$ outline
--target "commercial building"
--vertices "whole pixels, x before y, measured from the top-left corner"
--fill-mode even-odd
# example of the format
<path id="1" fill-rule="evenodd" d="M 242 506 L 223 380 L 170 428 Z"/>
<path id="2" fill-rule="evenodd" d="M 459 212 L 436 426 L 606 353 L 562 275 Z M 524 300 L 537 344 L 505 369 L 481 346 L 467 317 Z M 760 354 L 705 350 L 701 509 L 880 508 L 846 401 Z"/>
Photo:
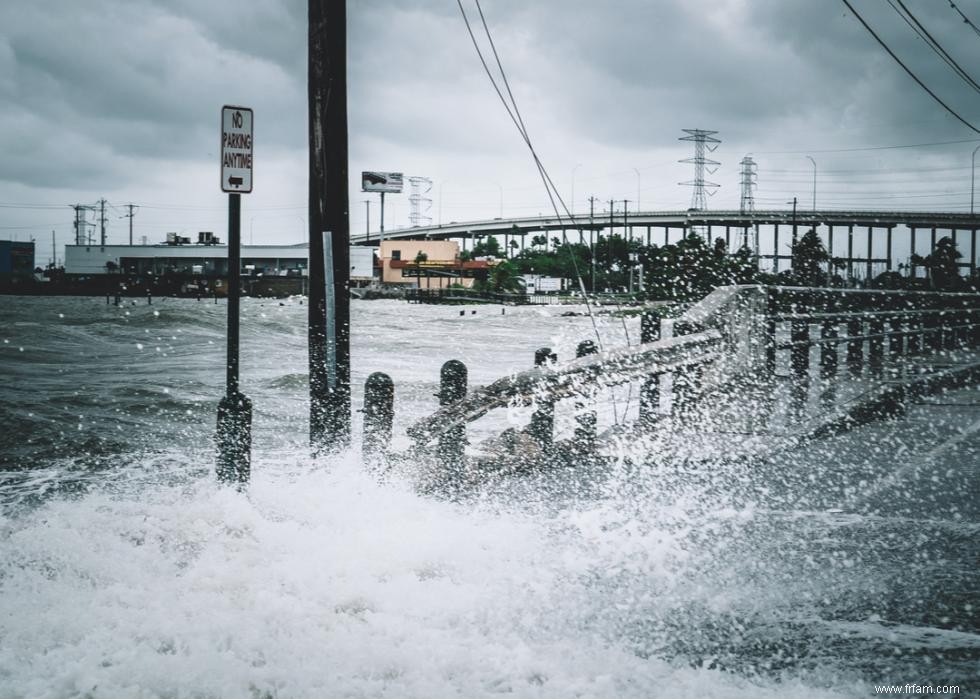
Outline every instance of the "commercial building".
<path id="1" fill-rule="evenodd" d="M 28 242 L 0 240 L 0 285 L 9 286 L 33 281 L 35 246 L 34 241 Z"/>
<path id="2" fill-rule="evenodd" d="M 228 247 L 206 232 L 202 232 L 197 243 L 190 243 L 189 239 L 168 233 L 168 243 L 152 245 L 67 245 L 65 249 L 65 274 L 73 277 L 123 274 L 138 277 L 184 276 L 189 277 L 224 278 L 228 273 Z M 242 245 L 242 273 L 254 276 L 295 277 L 308 276 L 308 243 L 290 245 Z M 374 249 L 351 245 L 351 279 L 356 282 L 370 282 L 374 276 Z"/>
<path id="3" fill-rule="evenodd" d="M 486 279 L 496 261 L 487 259 L 461 260 L 459 244 L 451 240 L 389 240 L 382 242 L 380 247 L 381 277 L 383 283 L 413 285 L 423 289 L 438 289 L 456 285 L 471 288 L 478 279 Z"/>

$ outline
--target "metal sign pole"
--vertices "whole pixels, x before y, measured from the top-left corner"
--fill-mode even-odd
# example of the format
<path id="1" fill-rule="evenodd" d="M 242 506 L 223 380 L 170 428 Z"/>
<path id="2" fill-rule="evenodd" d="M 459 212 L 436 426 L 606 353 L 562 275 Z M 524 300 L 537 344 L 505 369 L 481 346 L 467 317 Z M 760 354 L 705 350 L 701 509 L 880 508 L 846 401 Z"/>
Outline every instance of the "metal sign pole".
<path id="1" fill-rule="evenodd" d="M 241 263 L 240 232 L 241 194 L 233 192 L 228 195 L 229 207 L 227 346 L 226 379 L 226 396 L 219 402 L 217 426 L 218 457 L 217 474 L 220 481 L 246 483 L 250 476 L 251 427 L 252 408 L 250 400 L 239 391 L 239 372 L 240 306 L 241 284 L 240 275 Z"/>
<path id="2" fill-rule="evenodd" d="M 241 194 L 252 192 L 253 158 L 253 114 L 251 109 L 238 106 L 223 106 L 221 114 L 221 156 L 220 179 L 222 191 L 228 192 L 228 283 L 226 393 L 219 403 L 216 436 L 218 455 L 216 469 L 219 480 L 223 482 L 245 484 L 250 478 L 252 404 L 240 391 L 239 370 L 241 272 Z"/>

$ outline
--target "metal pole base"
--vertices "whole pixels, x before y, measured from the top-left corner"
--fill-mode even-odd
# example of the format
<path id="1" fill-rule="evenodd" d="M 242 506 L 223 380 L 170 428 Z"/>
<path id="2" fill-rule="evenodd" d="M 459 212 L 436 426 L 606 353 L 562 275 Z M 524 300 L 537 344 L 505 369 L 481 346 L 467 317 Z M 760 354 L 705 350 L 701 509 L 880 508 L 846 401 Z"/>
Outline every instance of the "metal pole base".
<path id="1" fill-rule="evenodd" d="M 216 439 L 218 451 L 216 471 L 219 481 L 225 483 L 248 483 L 250 476 L 252 406 L 250 399 L 240 393 L 234 393 L 221 399 L 218 406 L 217 429 Z"/>

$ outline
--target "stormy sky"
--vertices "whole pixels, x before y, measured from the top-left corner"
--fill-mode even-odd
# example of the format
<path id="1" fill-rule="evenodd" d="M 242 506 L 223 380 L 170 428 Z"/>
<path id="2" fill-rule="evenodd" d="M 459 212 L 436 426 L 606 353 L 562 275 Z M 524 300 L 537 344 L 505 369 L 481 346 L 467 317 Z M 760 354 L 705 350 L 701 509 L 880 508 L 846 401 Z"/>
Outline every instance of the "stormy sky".
<path id="1" fill-rule="evenodd" d="M 722 185 L 708 203 L 710 209 L 739 207 L 739 161 L 749 153 L 758 164 L 757 208 L 784 208 L 795 195 L 804 209 L 812 205 L 813 158 L 817 165 L 818 208 L 900 209 L 969 211 L 971 156 L 980 136 L 956 120 L 914 83 L 838 0 L 483 0 L 485 14 L 532 139 L 560 192 L 579 213 L 594 195 L 602 212 L 610 199 L 629 200 L 628 208 L 684 210 L 690 203 L 691 166 L 676 162 L 691 155 L 691 144 L 679 141 L 683 128 L 715 129 L 723 144 L 710 156 L 722 163 L 709 179 Z M 243 235 L 247 243 L 298 242 L 306 239 L 306 3 L 299 0 L 85 0 L 0 3 L 0 238 L 39 239 L 38 264 L 48 261 L 52 229 L 60 247 L 72 237 L 72 204 L 109 200 L 109 243 L 128 240 L 125 204 L 136 203 L 135 238 L 159 242 L 167 231 L 226 233 L 226 201 L 218 186 L 218 129 L 221 104 L 249 105 L 255 112 L 255 190 L 243 203 Z M 372 229 L 377 227 L 377 196 L 360 193 L 361 169 L 391 170 L 432 178 L 430 215 L 434 222 L 546 213 L 549 205 L 531 158 L 484 74 L 454 0 L 353 0 L 348 3 L 351 228 L 365 230 L 365 199 L 371 199 Z M 980 93 L 947 66 L 886 0 L 851 0 L 856 9 L 932 91 L 969 122 L 980 128 Z M 906 6 L 959 65 L 980 82 L 980 34 L 945 0 L 904 0 Z M 387 197 L 386 225 L 390 229 L 408 224 L 408 194 Z M 980 27 L 980 0 L 958 0 L 955 6 Z M 463 4 L 477 19 L 472 0 Z"/>

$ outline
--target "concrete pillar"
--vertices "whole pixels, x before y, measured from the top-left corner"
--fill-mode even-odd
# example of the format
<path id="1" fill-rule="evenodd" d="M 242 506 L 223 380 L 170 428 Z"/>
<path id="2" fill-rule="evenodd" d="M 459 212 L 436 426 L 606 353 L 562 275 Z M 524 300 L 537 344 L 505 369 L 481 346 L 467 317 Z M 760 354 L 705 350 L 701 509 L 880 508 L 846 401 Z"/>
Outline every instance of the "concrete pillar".
<path id="1" fill-rule="evenodd" d="M 916 276 L 917 265 L 912 260 L 915 254 L 916 238 L 916 227 L 910 224 L 910 261 L 909 276 L 910 280 L 914 280 Z"/>
<path id="2" fill-rule="evenodd" d="M 853 273 L 853 225 L 849 223 L 848 228 L 847 262 L 847 270 L 848 284 L 853 285 L 854 276 Z"/>
<path id="3" fill-rule="evenodd" d="M 833 262 L 834 242 L 834 231 L 832 223 L 827 225 L 828 231 L 828 242 L 827 247 L 829 259 L 828 261 L 827 280 L 827 287 L 832 285 L 834 270 Z M 835 327 L 835 335 L 836 333 L 836 325 Z"/>
<path id="4" fill-rule="evenodd" d="M 873 245 L 873 226 L 867 226 L 867 248 L 866 271 L 866 275 L 865 286 L 867 287 L 871 285 L 873 272 L 872 269 Z"/>
<path id="5" fill-rule="evenodd" d="M 774 222 L 773 262 L 774 260 L 773 271 L 774 273 L 778 273 L 779 269 L 779 224 Z"/>

